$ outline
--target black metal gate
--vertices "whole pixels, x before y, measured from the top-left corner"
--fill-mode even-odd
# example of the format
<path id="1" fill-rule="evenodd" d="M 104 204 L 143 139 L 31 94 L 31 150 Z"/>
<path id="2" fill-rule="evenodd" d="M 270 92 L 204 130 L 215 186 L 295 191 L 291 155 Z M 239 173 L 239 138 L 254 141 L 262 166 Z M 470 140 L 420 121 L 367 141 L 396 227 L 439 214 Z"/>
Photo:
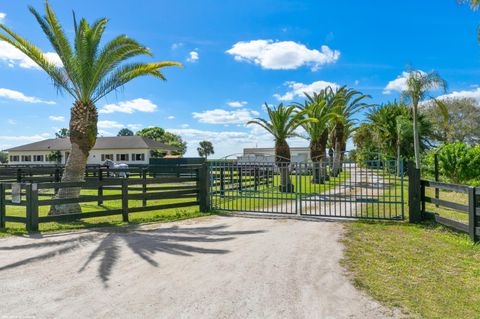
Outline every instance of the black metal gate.
<path id="1" fill-rule="evenodd" d="M 333 165 L 318 163 L 284 163 L 280 164 L 256 162 L 249 163 L 233 161 L 209 162 L 210 184 L 210 208 L 216 210 L 285 214 L 326 217 L 336 217 L 397 220 L 404 218 L 404 211 L 403 162 L 392 160 L 375 160 L 363 162 L 346 161 Z"/>

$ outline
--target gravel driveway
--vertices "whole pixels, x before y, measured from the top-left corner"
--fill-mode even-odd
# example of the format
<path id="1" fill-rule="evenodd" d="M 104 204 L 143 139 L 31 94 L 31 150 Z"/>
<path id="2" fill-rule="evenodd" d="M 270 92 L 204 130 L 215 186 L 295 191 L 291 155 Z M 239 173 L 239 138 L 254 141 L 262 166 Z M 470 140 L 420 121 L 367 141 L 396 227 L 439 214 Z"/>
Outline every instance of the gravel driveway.
<path id="1" fill-rule="evenodd" d="M 180 222 L 57 234 L 50 234 L 28 238 L 12 237 L 0 240 L 0 317 L 71 318 L 386 318 L 393 314 L 353 287 L 339 264 L 342 254 L 342 246 L 338 241 L 342 233 L 342 224 L 328 221 L 305 221 L 290 219 L 278 219 L 214 216 Z"/>

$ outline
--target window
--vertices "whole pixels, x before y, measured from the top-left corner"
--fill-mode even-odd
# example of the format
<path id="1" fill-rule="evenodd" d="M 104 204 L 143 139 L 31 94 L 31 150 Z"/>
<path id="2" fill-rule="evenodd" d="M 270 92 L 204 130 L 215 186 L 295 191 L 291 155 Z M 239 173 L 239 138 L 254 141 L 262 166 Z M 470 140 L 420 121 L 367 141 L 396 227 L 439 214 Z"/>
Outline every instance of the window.
<path id="1" fill-rule="evenodd" d="M 116 161 L 129 161 L 129 154 L 116 154 Z"/>
<path id="2" fill-rule="evenodd" d="M 36 162 L 43 162 L 44 160 L 44 155 L 34 155 L 33 157 L 33 161 Z"/>
<path id="3" fill-rule="evenodd" d="M 19 162 L 20 158 L 20 156 L 18 155 L 11 155 L 10 158 L 10 162 Z"/>
<path id="4" fill-rule="evenodd" d="M 21 161 L 24 162 L 31 162 L 32 160 L 32 156 L 30 155 L 22 155 L 21 157 Z"/>
<path id="5" fill-rule="evenodd" d="M 145 159 L 145 154 L 143 153 L 135 153 L 137 154 L 132 154 L 132 161 L 144 161 Z"/>
<path id="6" fill-rule="evenodd" d="M 110 160 L 114 160 L 113 155 L 114 154 L 102 154 L 101 156 L 101 160 L 102 162 L 108 159 Z"/>

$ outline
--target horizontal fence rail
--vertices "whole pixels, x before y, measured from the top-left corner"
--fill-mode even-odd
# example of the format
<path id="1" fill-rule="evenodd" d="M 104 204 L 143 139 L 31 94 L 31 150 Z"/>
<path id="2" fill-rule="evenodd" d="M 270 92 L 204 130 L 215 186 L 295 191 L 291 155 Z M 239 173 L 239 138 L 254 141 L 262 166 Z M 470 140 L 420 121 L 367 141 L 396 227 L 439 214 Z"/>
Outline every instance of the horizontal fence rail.
<path id="1" fill-rule="evenodd" d="M 159 165 L 147 167 L 136 167 L 128 170 L 129 175 L 122 179 L 114 174 L 119 170 L 106 169 L 100 166 L 93 169 L 87 168 L 87 173 L 84 181 L 78 182 L 66 182 L 54 181 L 40 182 L 0 183 L 0 227 L 4 228 L 6 222 L 24 223 L 28 231 L 37 231 L 40 223 L 69 221 L 104 216 L 121 215 L 124 222 L 128 222 L 130 213 L 144 212 L 198 206 L 201 212 L 206 212 L 208 208 L 208 177 L 206 164 L 196 165 Z M 79 210 L 60 215 L 48 213 L 52 207 L 59 207 L 63 205 L 79 205 Z M 58 197 L 59 189 L 68 190 L 81 189 L 80 196 Z M 37 173 L 52 173 L 48 169 L 43 168 L 35 171 Z"/>
<path id="2" fill-rule="evenodd" d="M 462 232 L 468 233 L 471 239 L 475 242 L 480 241 L 480 188 L 463 185 L 452 184 L 426 180 L 420 180 L 420 197 L 421 213 L 423 218 L 432 217 L 437 222 Z M 466 215 L 464 222 L 451 218 L 452 213 L 447 216 L 427 210 L 427 203 L 433 205 L 437 208 L 446 208 L 454 211 L 453 215 L 457 214 Z M 439 198 L 440 190 L 446 192 L 453 192 L 466 195 L 466 203 L 460 203 L 457 201 L 449 201 Z M 435 191 L 435 197 L 427 196 L 425 190 L 432 187 Z M 436 210 L 433 206 L 432 210 Z"/>

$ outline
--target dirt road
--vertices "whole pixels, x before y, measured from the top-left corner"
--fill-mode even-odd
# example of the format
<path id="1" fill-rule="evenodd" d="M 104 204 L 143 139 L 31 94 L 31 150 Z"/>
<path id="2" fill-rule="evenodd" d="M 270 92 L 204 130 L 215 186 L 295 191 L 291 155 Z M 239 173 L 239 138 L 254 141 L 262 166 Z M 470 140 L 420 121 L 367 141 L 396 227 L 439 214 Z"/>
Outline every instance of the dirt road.
<path id="1" fill-rule="evenodd" d="M 393 314 L 353 287 L 339 264 L 342 254 L 342 245 L 338 243 L 343 227 L 337 222 L 235 217 L 207 217 L 175 223 L 156 224 L 124 229 L 109 229 L 66 234 L 54 234 L 33 238 L 12 237 L 0 240 L 0 317 L 71 318 L 386 318 Z"/>

